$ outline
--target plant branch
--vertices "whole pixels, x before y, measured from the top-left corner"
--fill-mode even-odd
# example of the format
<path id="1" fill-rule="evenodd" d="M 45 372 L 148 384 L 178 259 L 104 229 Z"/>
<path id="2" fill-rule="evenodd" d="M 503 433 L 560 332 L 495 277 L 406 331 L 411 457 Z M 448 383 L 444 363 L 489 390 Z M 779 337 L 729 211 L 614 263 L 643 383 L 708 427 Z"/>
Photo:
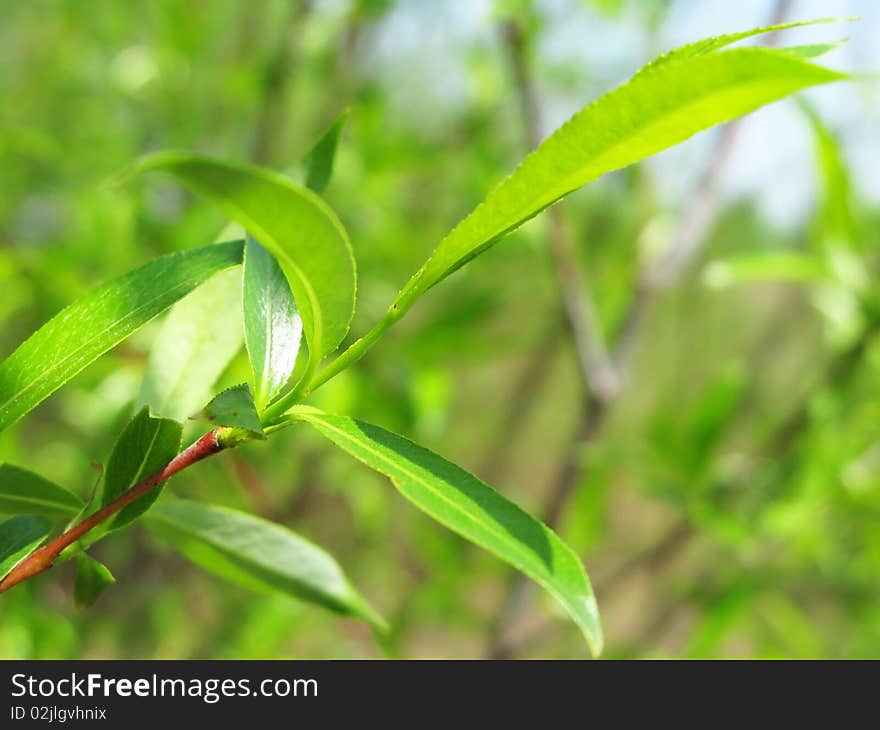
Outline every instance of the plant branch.
<path id="1" fill-rule="evenodd" d="M 34 551 L 11 571 L 0 583 L 0 594 L 17 585 L 51 568 L 58 557 L 63 551 L 137 499 L 158 486 L 174 475 L 200 461 L 236 444 L 236 438 L 226 439 L 230 429 L 218 428 L 208 432 L 174 458 L 164 467 L 132 487 L 117 498 L 72 527 L 50 542 Z"/>
<path id="2" fill-rule="evenodd" d="M 603 401 L 613 398 L 617 388 L 617 378 L 605 344 L 598 315 L 588 288 L 581 274 L 571 230 L 562 205 L 558 203 L 547 212 L 549 220 L 549 241 L 555 274 L 561 294 L 565 323 L 575 347 L 582 378 L 588 392 Z M 500 33 L 508 58 L 521 111 L 527 147 L 531 150 L 538 146 L 542 137 L 540 111 L 537 92 L 530 72 L 528 38 L 516 19 L 507 19 L 500 25 Z"/>

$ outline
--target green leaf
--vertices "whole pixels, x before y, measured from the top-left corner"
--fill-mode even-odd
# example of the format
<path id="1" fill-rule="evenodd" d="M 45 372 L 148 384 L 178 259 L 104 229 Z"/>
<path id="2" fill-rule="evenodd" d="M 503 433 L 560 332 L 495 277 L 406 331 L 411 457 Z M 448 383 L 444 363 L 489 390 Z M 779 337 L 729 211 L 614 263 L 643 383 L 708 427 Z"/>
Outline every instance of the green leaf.
<path id="1" fill-rule="evenodd" d="M 325 190 L 331 178 L 338 143 L 349 113 L 346 109 L 331 124 L 318 139 L 314 146 L 303 156 L 302 163 L 306 169 L 305 185 L 319 195 Z"/>
<path id="2" fill-rule="evenodd" d="M 781 50 L 746 48 L 706 53 L 718 47 L 717 40 L 705 46 L 665 58 L 582 110 L 547 139 L 466 218 L 447 235 L 419 272 L 406 284 L 391 311 L 404 312 L 424 292 L 534 216 L 569 193 L 608 172 L 628 166 L 687 139 L 695 133 L 747 113 L 763 105 L 810 86 L 846 78 L 844 74 L 815 65 Z"/>
<path id="3" fill-rule="evenodd" d="M 256 406 L 261 410 L 282 390 L 293 372 L 302 336 L 302 323 L 287 279 L 273 256 L 249 235 L 245 249 L 243 275 L 243 316 L 246 345 L 254 376 Z"/>
<path id="4" fill-rule="evenodd" d="M 337 613 L 355 616 L 365 620 L 378 630 L 384 630 L 384 622 L 352 586 L 332 557 L 323 550 L 288 529 L 249 514 L 222 507 L 205 505 L 185 500 L 167 500 L 155 506 L 146 517 L 149 528 L 197 565 L 210 572 L 245 587 L 263 592 L 279 592 L 309 602 L 321 605 Z"/>
<path id="5" fill-rule="evenodd" d="M 404 438 L 373 425 L 342 416 L 328 415 L 310 407 L 298 406 L 290 411 L 292 417 L 309 423 L 328 439 L 366 465 L 387 476 L 401 493 L 435 520 L 507 562 L 533 579 L 551 593 L 565 608 L 582 631 L 595 656 L 601 652 L 602 634 L 596 603 L 589 580 L 578 557 L 548 528 L 471 474 L 434 453 Z"/>
<path id="6" fill-rule="evenodd" d="M 87 555 L 83 554 L 78 557 L 74 587 L 74 602 L 77 610 L 83 610 L 93 605 L 106 589 L 116 582 L 115 578 L 105 565 Z"/>
<path id="7" fill-rule="evenodd" d="M 817 44 L 810 44 L 784 47 L 781 50 L 790 54 L 804 58 L 817 58 L 839 48 L 847 42 L 847 39 L 840 39 L 833 42 Z"/>
<path id="8" fill-rule="evenodd" d="M 174 420 L 151 417 L 149 410 L 145 407 L 133 418 L 121 433 L 109 458 L 98 498 L 99 506 L 105 506 L 139 482 L 166 466 L 179 452 L 182 435 L 182 425 Z M 121 510 L 107 529 L 116 529 L 129 523 L 149 509 L 160 495 L 162 487 L 157 486 Z"/>
<path id="9" fill-rule="evenodd" d="M 703 273 L 703 280 L 709 287 L 722 288 L 738 284 L 760 282 L 789 282 L 808 283 L 831 280 L 831 275 L 821 258 L 814 255 L 791 251 L 769 251 L 758 253 L 743 253 L 713 261 L 707 265 Z"/>
<path id="10" fill-rule="evenodd" d="M 21 561 L 41 544 L 51 531 L 51 524 L 46 518 L 32 515 L 19 515 L 0 524 L 0 580 L 10 573 Z"/>
<path id="11" fill-rule="evenodd" d="M 241 322 L 241 278 L 237 272 L 228 272 L 211 280 L 174 306 L 164 322 L 152 348 L 138 399 L 138 405 L 148 405 L 153 415 L 183 421 L 199 411 L 212 395 L 214 384 L 241 348 L 243 340 L 243 330 Z"/>
<path id="12" fill-rule="evenodd" d="M 205 408 L 201 418 L 219 426 L 224 426 L 244 429 L 255 437 L 264 439 L 265 437 L 249 386 L 245 383 L 230 388 L 215 396 Z"/>
<path id="13" fill-rule="evenodd" d="M 0 514 L 33 514 L 56 518 L 76 515 L 83 507 L 83 502 L 77 495 L 30 471 L 4 462 L 0 467 Z"/>
<path id="14" fill-rule="evenodd" d="M 164 256 L 104 285 L 67 307 L 37 331 L 0 365 L 0 431 L 11 425 L 100 356 L 125 339 L 147 322 L 215 274 L 241 262 L 243 242 L 230 242 Z"/>
<path id="15" fill-rule="evenodd" d="M 296 299 L 310 356 L 310 369 L 316 368 L 321 359 L 336 348 L 347 332 L 354 312 L 356 278 L 354 260 L 348 236 L 335 214 L 318 196 L 277 173 L 247 165 L 220 161 L 185 153 L 166 152 L 147 157 L 134 166 L 136 171 L 162 170 L 174 175 L 190 188 L 207 198 L 230 217 L 240 223 L 275 256 L 286 276 Z"/>
<path id="16" fill-rule="evenodd" d="M 652 70 L 668 62 L 688 59 L 707 54 L 737 42 L 748 38 L 793 28 L 835 22 L 846 22 L 854 18 L 822 18 L 808 21 L 799 21 L 760 27 L 748 30 L 719 35 L 690 43 L 663 54 L 643 68 L 640 73 Z"/>

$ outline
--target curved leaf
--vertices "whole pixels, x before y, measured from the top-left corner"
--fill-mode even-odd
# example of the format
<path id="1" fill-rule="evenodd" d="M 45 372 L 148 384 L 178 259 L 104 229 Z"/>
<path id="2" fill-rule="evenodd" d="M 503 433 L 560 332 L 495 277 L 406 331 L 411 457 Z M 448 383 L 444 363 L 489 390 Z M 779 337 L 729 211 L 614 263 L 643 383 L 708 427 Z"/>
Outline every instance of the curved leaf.
<path id="1" fill-rule="evenodd" d="M 810 86 L 846 78 L 844 74 L 824 68 L 782 50 L 747 48 L 708 53 L 695 51 L 654 64 L 582 110 L 547 139 L 467 217 L 446 236 L 419 272 L 409 281 L 400 294 L 393 309 L 404 312 L 421 294 L 541 211 L 569 193 L 608 172 L 628 166 L 687 139 L 695 133 L 747 113 L 763 105 Z"/>
<path id="2" fill-rule="evenodd" d="M 376 426 L 343 416 L 329 415 L 309 407 L 297 406 L 289 412 L 291 416 L 309 423 L 328 439 L 366 465 L 387 476 L 401 493 L 437 521 L 504 560 L 539 583 L 562 604 L 582 631 L 595 656 L 601 652 L 602 634 L 596 603 L 589 580 L 578 557 L 550 529 L 471 474 L 436 454 L 404 438 Z"/>
<path id="3" fill-rule="evenodd" d="M 254 376 L 254 400 L 260 411 L 285 387 L 293 371 L 299 350 L 302 333 L 302 322 L 286 277 L 274 257 L 249 235 L 246 242 L 243 270 L 243 292 L 242 297 L 245 340 Z"/>
<path id="4" fill-rule="evenodd" d="M 78 496 L 35 473 L 12 464 L 2 463 L 0 467 L 0 514 L 35 514 L 54 518 L 76 516 L 84 506 L 83 501 Z"/>
<path id="5" fill-rule="evenodd" d="M 311 149 L 303 156 L 302 163 L 306 169 L 305 185 L 319 195 L 323 192 L 331 179 L 338 143 L 349 113 L 347 109 L 338 116 L 322 134 Z"/>
<path id="6" fill-rule="evenodd" d="M 338 218 L 318 196 L 277 173 L 248 165 L 226 162 L 184 153 L 167 152 L 149 156 L 136 164 L 135 171 L 160 170 L 170 173 L 192 189 L 207 198 L 225 213 L 248 229 L 277 259 L 289 282 L 302 318 L 312 368 L 337 347 L 347 332 L 354 310 L 356 280 L 354 259 L 348 237 Z"/>
<path id="7" fill-rule="evenodd" d="M 129 336 L 147 322 L 218 272 L 241 263 L 243 243 L 235 241 L 163 256 L 100 287 L 67 307 L 39 329 L 0 365 L 0 431 L 11 425 L 99 357 Z"/>
<path id="8" fill-rule="evenodd" d="M 264 592 L 281 592 L 308 602 L 319 604 L 335 612 L 359 617 L 384 632 L 384 622 L 351 585 L 333 558 L 322 549 L 287 529 L 249 514 L 222 507 L 205 505 L 187 500 L 168 500 L 156 505 L 146 517 L 149 528 L 193 562 L 208 571 L 248 588 Z"/>
<path id="9" fill-rule="evenodd" d="M 254 402 L 253 397 L 247 384 L 241 384 L 229 388 L 220 393 L 210 401 L 199 418 L 210 422 L 217 426 L 224 426 L 243 429 L 255 438 L 266 439 Z"/>
<path id="10" fill-rule="evenodd" d="M 39 546 L 51 531 L 51 523 L 43 517 L 31 515 L 19 515 L 0 524 L 0 579 L 4 578 L 23 559 Z"/>

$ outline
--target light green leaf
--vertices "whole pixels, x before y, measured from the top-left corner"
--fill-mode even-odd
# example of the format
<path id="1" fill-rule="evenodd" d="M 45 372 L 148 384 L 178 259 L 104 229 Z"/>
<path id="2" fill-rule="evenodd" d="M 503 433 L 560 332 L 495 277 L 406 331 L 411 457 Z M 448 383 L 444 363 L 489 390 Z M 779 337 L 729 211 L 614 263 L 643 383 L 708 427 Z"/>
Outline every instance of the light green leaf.
<path id="1" fill-rule="evenodd" d="M 230 242 L 164 256 L 104 285 L 67 307 L 37 331 L 0 365 L 0 431 L 11 425 L 100 356 L 125 339 L 147 322 L 218 272 L 241 263 L 243 243 Z"/>
<path id="2" fill-rule="evenodd" d="M 98 498 L 98 507 L 103 507 L 144 479 L 166 466 L 179 453 L 182 436 L 182 424 L 173 420 L 152 417 L 145 406 L 128 424 L 121 433 L 109 458 Z M 157 486 L 121 510 L 106 529 L 117 529 L 136 519 L 149 509 L 160 495 L 162 487 Z M 92 535 L 97 536 L 97 530 Z"/>
<path id="3" fill-rule="evenodd" d="M 21 561 L 41 544 L 49 534 L 51 529 L 51 524 L 46 518 L 32 515 L 19 515 L 0 524 L 0 580 L 10 573 Z"/>
<path id="4" fill-rule="evenodd" d="M 243 225 L 278 261 L 288 280 L 297 303 L 310 356 L 310 369 L 316 368 L 321 359 L 336 348 L 347 332 L 354 312 L 356 278 L 354 260 L 348 236 L 335 214 L 316 194 L 277 173 L 247 165 L 225 162 L 183 153 L 168 152 L 146 157 L 135 166 L 135 171 L 162 170 L 174 175 L 185 184 L 208 199 L 229 216 Z"/>
<path id="5" fill-rule="evenodd" d="M 448 234 L 418 273 L 406 284 L 391 311 L 404 312 L 424 292 L 541 211 L 574 190 L 608 172 L 628 166 L 687 139 L 695 133 L 747 113 L 763 105 L 810 86 L 846 78 L 844 74 L 824 68 L 780 50 L 745 48 L 708 53 L 694 50 L 656 64 L 582 110 L 547 139 L 465 219 Z"/>
<path id="6" fill-rule="evenodd" d="M 325 190 L 331 178 L 336 152 L 341 134 L 348 117 L 349 112 L 345 109 L 331 124 L 318 139 L 314 146 L 303 156 L 302 163 L 306 169 L 305 185 L 319 195 Z"/>
<path id="7" fill-rule="evenodd" d="M 0 514 L 33 514 L 56 518 L 76 515 L 83 508 L 83 502 L 78 496 L 35 473 L 11 464 L 3 463 L 0 467 Z"/>
<path id="8" fill-rule="evenodd" d="M 110 571 L 105 565 L 85 554 L 81 554 L 77 559 L 77 566 L 74 587 L 74 602 L 77 610 L 83 610 L 93 605 L 97 600 L 116 580 Z"/>
<path id="9" fill-rule="evenodd" d="M 388 477 L 401 493 L 437 521 L 504 560 L 536 581 L 553 595 L 565 608 L 582 631 L 595 656 L 601 652 L 602 634 L 596 603 L 589 580 L 578 557 L 548 528 L 471 474 L 434 453 L 406 439 L 376 426 L 343 416 L 328 415 L 310 407 L 298 406 L 289 412 L 293 418 L 308 422 L 332 442 L 365 464 Z"/>
<path id="10" fill-rule="evenodd" d="M 245 587 L 263 592 L 278 592 L 321 605 L 335 612 L 364 619 L 378 630 L 384 630 L 384 622 L 352 586 L 332 557 L 320 548 L 284 527 L 243 512 L 184 500 L 166 500 L 154 507 L 146 517 L 149 528 L 197 565 L 210 572 Z"/>
<path id="11" fill-rule="evenodd" d="M 242 384 L 230 388 L 215 396 L 205 408 L 201 418 L 219 426 L 224 426 L 244 429 L 257 438 L 265 438 L 259 416 L 255 406 L 253 397 L 248 384 Z"/>
<path id="12" fill-rule="evenodd" d="M 799 27 L 836 22 L 846 22 L 855 19 L 851 18 L 823 18 L 807 21 L 799 21 L 760 27 L 748 30 L 719 35 L 690 43 L 663 54 L 645 67 L 639 73 L 650 71 L 668 62 L 688 59 L 707 54 L 742 40 L 757 36 Z"/>
<path id="13" fill-rule="evenodd" d="M 847 42 L 847 39 L 841 39 L 836 41 L 827 43 L 790 46 L 780 49 L 787 53 L 804 58 L 817 58 L 839 48 Z"/>
<path id="14" fill-rule="evenodd" d="M 758 253 L 746 253 L 734 255 L 709 263 L 704 270 L 703 279 L 707 286 L 721 288 L 744 283 L 767 282 L 790 282 L 809 283 L 829 280 L 831 276 L 821 258 L 810 254 L 791 251 L 769 251 Z"/>
<path id="15" fill-rule="evenodd" d="M 281 392 L 291 375 L 295 366 L 302 335 L 302 323 L 287 279 L 273 256 L 249 236 L 246 241 L 243 275 L 243 316 L 246 345 L 254 376 L 254 397 L 258 409 L 263 410 L 270 400 Z"/>
<path id="16" fill-rule="evenodd" d="M 244 336 L 241 320 L 241 278 L 238 272 L 231 271 L 216 277 L 175 305 L 165 320 L 152 348 L 138 399 L 138 406 L 148 405 L 153 415 L 183 421 L 198 411 L 211 396 L 214 384 L 241 348 Z"/>

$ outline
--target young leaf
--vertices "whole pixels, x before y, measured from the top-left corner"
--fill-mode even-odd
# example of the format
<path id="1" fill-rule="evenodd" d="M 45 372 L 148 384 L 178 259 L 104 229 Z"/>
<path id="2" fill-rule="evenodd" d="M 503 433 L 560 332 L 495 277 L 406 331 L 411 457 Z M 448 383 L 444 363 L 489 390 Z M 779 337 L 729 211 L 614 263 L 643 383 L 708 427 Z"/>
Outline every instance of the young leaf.
<path id="1" fill-rule="evenodd" d="M 205 408 L 201 418 L 209 421 L 215 425 L 240 428 L 249 432 L 256 438 L 264 439 L 265 437 L 250 389 L 246 383 L 230 388 L 215 396 Z"/>
<path id="2" fill-rule="evenodd" d="M 106 589 L 116 582 L 115 578 L 106 566 L 85 554 L 78 556 L 74 590 L 74 602 L 77 610 L 83 610 L 93 605 Z"/>
<path id="3" fill-rule="evenodd" d="M 744 31 L 735 32 L 712 37 L 693 42 L 672 50 L 662 55 L 643 68 L 640 73 L 652 70 L 667 62 L 682 60 L 707 54 L 742 40 L 757 36 L 793 28 L 833 22 L 844 22 L 851 19 L 847 18 L 824 18 L 807 21 L 799 21 L 760 27 Z"/>
<path id="4" fill-rule="evenodd" d="M 151 262 L 100 287 L 63 310 L 30 337 L 0 365 L 0 432 L 11 425 L 100 356 L 125 339 L 147 322 L 218 272 L 241 263 L 243 243 L 236 241 L 168 255 Z"/>
<path id="5" fill-rule="evenodd" d="M 258 410 L 263 410 L 270 400 L 280 393 L 292 374 L 296 361 L 302 334 L 302 323 L 289 284 L 275 258 L 254 239 L 248 235 L 245 249 L 243 273 L 243 315 L 245 340 L 254 376 L 254 396 Z"/>
<path id="6" fill-rule="evenodd" d="M 323 193 L 332 175 L 334 160 L 340 137 L 348 116 L 348 110 L 344 110 L 323 133 L 312 148 L 303 156 L 302 163 L 306 169 L 305 185 L 319 195 Z"/>
<path id="7" fill-rule="evenodd" d="M 180 448 L 183 427 L 176 421 L 151 417 L 148 409 L 144 407 L 129 423 L 121 433 L 109 458 L 98 498 L 100 508 L 115 499 L 140 481 L 161 469 L 176 456 Z M 119 512 L 107 529 L 116 529 L 134 520 L 151 507 L 160 494 L 162 487 L 157 486 Z"/>
<path id="8" fill-rule="evenodd" d="M 465 219 L 450 232 L 399 295 L 392 311 L 403 312 L 423 293 L 529 219 L 574 190 L 612 170 L 623 168 L 683 141 L 699 131 L 730 120 L 801 89 L 845 78 L 844 74 L 821 67 L 781 50 L 745 48 L 710 53 L 693 51 L 656 63 L 581 111 L 547 139 Z"/>
<path id="9" fill-rule="evenodd" d="M 0 524 L 0 579 L 4 578 L 23 559 L 39 546 L 51 531 L 51 524 L 46 518 L 32 515 L 19 515 Z"/>
<path id="10" fill-rule="evenodd" d="M 208 571 L 245 587 L 263 592 L 280 592 L 311 603 L 316 603 L 338 613 L 360 617 L 379 630 L 384 630 L 384 622 L 351 585 L 333 558 L 324 551 L 286 528 L 245 513 L 217 506 L 209 506 L 185 500 L 166 500 L 154 507 L 146 517 L 149 528 L 197 565 Z"/>
<path id="11" fill-rule="evenodd" d="M 84 507 L 83 502 L 77 495 L 30 471 L 4 462 L 0 467 L 0 514 L 34 514 L 54 518 L 74 516 Z"/>
<path id="12" fill-rule="evenodd" d="M 208 199 L 230 217 L 240 223 L 275 256 L 287 278 L 297 303 L 310 356 L 310 367 L 315 368 L 323 357 L 335 349 L 347 333 L 354 310 L 356 280 L 354 259 L 348 236 L 339 220 L 326 204 L 311 191 L 274 172 L 251 166 L 220 161 L 184 153 L 167 152 L 146 157 L 135 166 L 135 171 L 162 170 L 174 175 L 185 184 Z"/>
<path id="13" fill-rule="evenodd" d="M 243 340 L 240 303 L 241 291 L 241 279 L 237 272 L 229 272 L 213 279 L 175 305 L 165 320 L 152 348 L 139 395 L 138 405 L 148 405 L 153 415 L 183 421 L 198 411 L 211 396 L 213 386 L 234 356 L 240 351 Z"/>
<path id="14" fill-rule="evenodd" d="M 565 608 L 582 631 L 594 655 L 601 653 L 602 635 L 596 603 L 589 580 L 578 557 L 548 528 L 471 474 L 436 454 L 404 438 L 373 425 L 342 416 L 329 415 L 310 407 L 298 406 L 290 411 L 292 417 L 309 423 L 328 439 L 366 465 L 387 476 L 402 494 L 437 521 L 505 561 L 532 578 L 552 594 Z"/>

